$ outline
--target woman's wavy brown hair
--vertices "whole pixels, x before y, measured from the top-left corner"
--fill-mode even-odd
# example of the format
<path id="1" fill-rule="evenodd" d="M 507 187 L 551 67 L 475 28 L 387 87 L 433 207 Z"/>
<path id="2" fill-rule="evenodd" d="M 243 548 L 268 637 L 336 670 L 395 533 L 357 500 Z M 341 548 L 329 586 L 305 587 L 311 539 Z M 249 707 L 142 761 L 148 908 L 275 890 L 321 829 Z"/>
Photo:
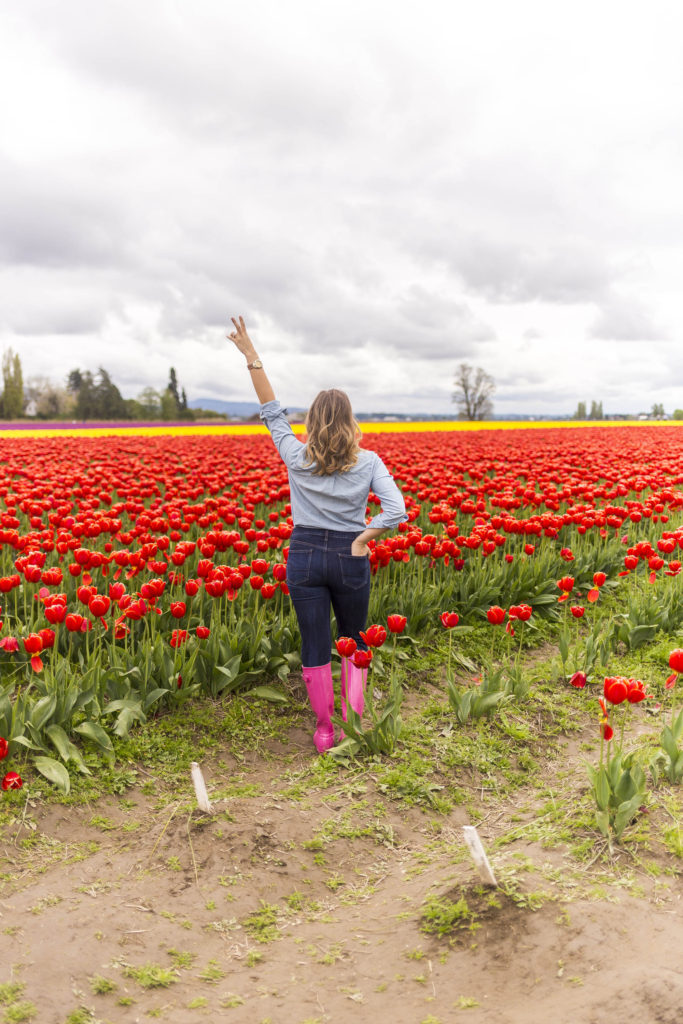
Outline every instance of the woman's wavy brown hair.
<path id="1" fill-rule="evenodd" d="M 337 472 L 346 472 L 356 463 L 359 450 L 360 428 L 353 414 L 349 398 L 342 390 L 330 389 L 319 393 L 313 401 L 306 415 L 305 425 L 307 433 L 305 463 L 309 465 L 314 464 L 313 473 L 317 475 L 328 475 Z"/>

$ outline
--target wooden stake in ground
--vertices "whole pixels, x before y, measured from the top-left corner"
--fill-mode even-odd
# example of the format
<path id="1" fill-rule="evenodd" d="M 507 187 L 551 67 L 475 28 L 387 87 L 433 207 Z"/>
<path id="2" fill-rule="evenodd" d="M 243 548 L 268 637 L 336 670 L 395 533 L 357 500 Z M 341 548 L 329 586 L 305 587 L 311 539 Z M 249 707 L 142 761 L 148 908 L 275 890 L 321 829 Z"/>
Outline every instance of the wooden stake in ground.
<path id="1" fill-rule="evenodd" d="M 196 798 L 199 809 L 207 813 L 211 813 L 212 809 L 209 801 L 208 794 L 204 779 L 198 763 L 192 761 L 191 766 L 191 773 L 195 791 Z"/>
<path id="2" fill-rule="evenodd" d="M 479 836 L 477 830 L 474 826 L 463 826 L 463 832 L 465 841 L 476 866 L 481 879 L 485 884 L 493 887 L 497 887 L 497 882 L 491 866 Z"/>

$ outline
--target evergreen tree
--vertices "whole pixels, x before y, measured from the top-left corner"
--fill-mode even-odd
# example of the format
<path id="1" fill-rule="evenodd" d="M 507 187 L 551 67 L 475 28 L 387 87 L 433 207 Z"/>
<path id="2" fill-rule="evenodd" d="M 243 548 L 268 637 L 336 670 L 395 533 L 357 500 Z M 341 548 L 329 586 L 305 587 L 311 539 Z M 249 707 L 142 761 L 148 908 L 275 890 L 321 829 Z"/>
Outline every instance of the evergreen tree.
<path id="1" fill-rule="evenodd" d="M 174 367 L 170 367 L 169 383 L 167 388 L 174 400 L 176 415 L 180 407 L 180 397 L 176 372 Z"/>
<path id="2" fill-rule="evenodd" d="M 5 419 L 16 419 L 22 416 L 24 403 L 23 375 L 19 356 L 10 348 L 3 354 L 2 365 L 3 384 L 2 403 L 2 414 Z"/>
<path id="3" fill-rule="evenodd" d="M 127 411 L 125 403 L 118 388 L 113 382 L 109 374 L 102 366 L 98 368 L 98 378 L 95 388 L 95 396 L 96 418 L 107 419 L 120 419 L 127 418 Z"/>
<path id="4" fill-rule="evenodd" d="M 586 405 L 585 401 L 580 401 L 577 406 L 577 409 L 574 415 L 574 419 L 581 421 L 585 421 L 587 417 L 587 412 Z"/>
<path id="5" fill-rule="evenodd" d="M 166 421 L 177 419 L 178 412 L 177 401 L 169 386 L 161 395 L 161 418 Z"/>
<path id="6" fill-rule="evenodd" d="M 72 370 L 67 376 L 67 390 L 76 397 L 75 415 L 81 420 L 96 419 L 129 419 L 129 412 L 117 386 L 112 381 L 109 372 L 99 366 L 96 380 L 91 371 Z"/>

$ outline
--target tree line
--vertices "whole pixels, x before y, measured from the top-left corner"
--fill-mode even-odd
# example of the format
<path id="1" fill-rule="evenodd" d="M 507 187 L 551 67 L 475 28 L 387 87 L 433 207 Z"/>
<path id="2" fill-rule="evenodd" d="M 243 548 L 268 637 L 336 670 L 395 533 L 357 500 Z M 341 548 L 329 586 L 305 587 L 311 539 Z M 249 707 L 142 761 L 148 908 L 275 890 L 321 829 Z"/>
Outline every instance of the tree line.
<path id="1" fill-rule="evenodd" d="M 217 414 L 204 410 L 189 409 L 185 388 L 180 386 L 175 368 L 170 366 L 168 383 L 164 389 L 144 388 L 136 398 L 125 399 L 105 368 L 100 366 L 95 373 L 77 368 L 69 371 L 64 385 L 56 385 L 46 377 L 35 376 L 24 382 L 20 356 L 8 348 L 2 359 L 2 392 L 0 396 L 0 418 L 7 420 L 19 419 L 27 416 L 41 420 L 73 419 L 78 420 L 194 420 L 198 414 L 203 418 Z"/>
<path id="2" fill-rule="evenodd" d="M 588 412 L 586 401 L 579 401 L 575 412 L 572 418 L 577 421 L 596 420 L 601 420 L 605 418 L 603 411 L 602 401 L 598 402 L 594 400 L 592 401 Z M 668 418 L 663 403 L 653 403 L 647 418 L 656 419 L 664 419 Z M 673 411 L 671 418 L 675 420 L 683 420 L 683 409 L 677 409 Z"/>

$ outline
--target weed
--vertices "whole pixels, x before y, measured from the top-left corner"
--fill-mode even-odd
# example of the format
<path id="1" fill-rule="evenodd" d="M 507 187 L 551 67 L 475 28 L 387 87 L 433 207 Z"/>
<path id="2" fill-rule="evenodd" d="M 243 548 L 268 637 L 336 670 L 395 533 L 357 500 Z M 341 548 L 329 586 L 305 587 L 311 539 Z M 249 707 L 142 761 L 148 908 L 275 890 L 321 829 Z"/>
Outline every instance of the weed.
<path id="1" fill-rule="evenodd" d="M 297 912 L 303 909 L 305 901 L 304 895 L 300 891 L 295 890 L 286 897 L 284 898 L 286 903 L 290 909 Z"/>
<path id="2" fill-rule="evenodd" d="M 681 827 L 677 824 L 674 825 L 664 830 L 663 834 L 666 846 L 677 858 L 683 858 L 683 837 L 681 833 Z"/>
<path id="3" fill-rule="evenodd" d="M 257 941 L 264 944 L 269 943 L 281 937 L 278 921 L 278 908 L 274 905 L 261 901 L 260 908 L 251 915 L 244 919 L 244 927 L 248 934 Z"/>
<path id="4" fill-rule="evenodd" d="M 37 1009 L 34 1004 L 29 1001 L 21 1001 L 8 1005 L 3 1017 L 3 1021 L 7 1024 L 20 1024 L 33 1020 L 37 1013 Z"/>
<path id="5" fill-rule="evenodd" d="M 235 1008 L 244 1004 L 244 999 L 238 995 L 231 994 L 220 1000 L 220 1006 L 223 1008 Z"/>
<path id="6" fill-rule="evenodd" d="M 188 1009 L 194 1009 L 203 1008 L 208 1005 L 208 998 L 200 996 L 188 1002 Z"/>
<path id="7" fill-rule="evenodd" d="M 112 831 L 117 829 L 117 825 L 110 819 L 104 816 L 98 815 L 94 815 L 90 820 L 89 824 L 93 827 L 98 828 L 103 831 Z"/>
<path id="8" fill-rule="evenodd" d="M 96 975 L 88 979 L 92 990 L 94 994 L 107 994 L 113 992 L 117 987 L 116 983 L 102 976 Z"/>
<path id="9" fill-rule="evenodd" d="M 193 964 L 196 958 L 196 954 L 186 951 L 180 951 L 174 948 L 172 948 L 167 950 L 168 955 L 172 958 L 175 967 L 179 969 L 190 968 Z"/>
<path id="10" fill-rule="evenodd" d="M 341 887 L 345 886 L 346 883 L 343 877 L 337 873 L 336 873 L 326 879 L 325 884 L 327 888 L 334 892 L 338 890 Z"/>
<path id="11" fill-rule="evenodd" d="M 429 934 L 434 933 L 441 937 L 457 930 L 466 929 L 473 932 L 479 927 L 476 914 L 470 908 L 464 895 L 454 902 L 446 897 L 429 896 L 423 905 L 421 930 Z"/>
<path id="12" fill-rule="evenodd" d="M 48 907 L 55 906 L 62 902 L 62 897 L 55 894 L 50 894 L 41 898 L 34 906 L 30 908 L 32 914 L 39 914 Z"/>
<path id="13" fill-rule="evenodd" d="M 20 981 L 10 982 L 0 983 L 0 1005 L 5 1006 L 15 1002 L 22 994 L 25 988 L 25 983 Z"/>
<path id="14" fill-rule="evenodd" d="M 168 987 L 172 984 L 176 983 L 178 979 L 177 971 L 173 969 L 168 969 L 152 963 L 148 963 L 139 967 L 128 966 L 124 970 L 125 976 L 132 978 L 143 988 Z"/>
<path id="15" fill-rule="evenodd" d="M 260 952 L 255 950 L 251 950 L 246 953 L 245 961 L 246 965 L 250 968 L 263 961 L 263 954 Z"/>
<path id="16" fill-rule="evenodd" d="M 95 1020 L 94 1012 L 91 1009 L 81 1006 L 69 1014 L 65 1020 L 64 1024 L 94 1024 Z"/>
<path id="17" fill-rule="evenodd" d="M 479 1002 L 472 997 L 461 996 L 454 1002 L 454 1007 L 457 1009 L 470 1009 L 479 1006 Z"/>
<path id="18" fill-rule="evenodd" d="M 219 967 L 216 960 L 210 960 L 206 967 L 198 975 L 199 979 L 206 982 L 217 982 L 225 976 L 225 972 Z"/>

